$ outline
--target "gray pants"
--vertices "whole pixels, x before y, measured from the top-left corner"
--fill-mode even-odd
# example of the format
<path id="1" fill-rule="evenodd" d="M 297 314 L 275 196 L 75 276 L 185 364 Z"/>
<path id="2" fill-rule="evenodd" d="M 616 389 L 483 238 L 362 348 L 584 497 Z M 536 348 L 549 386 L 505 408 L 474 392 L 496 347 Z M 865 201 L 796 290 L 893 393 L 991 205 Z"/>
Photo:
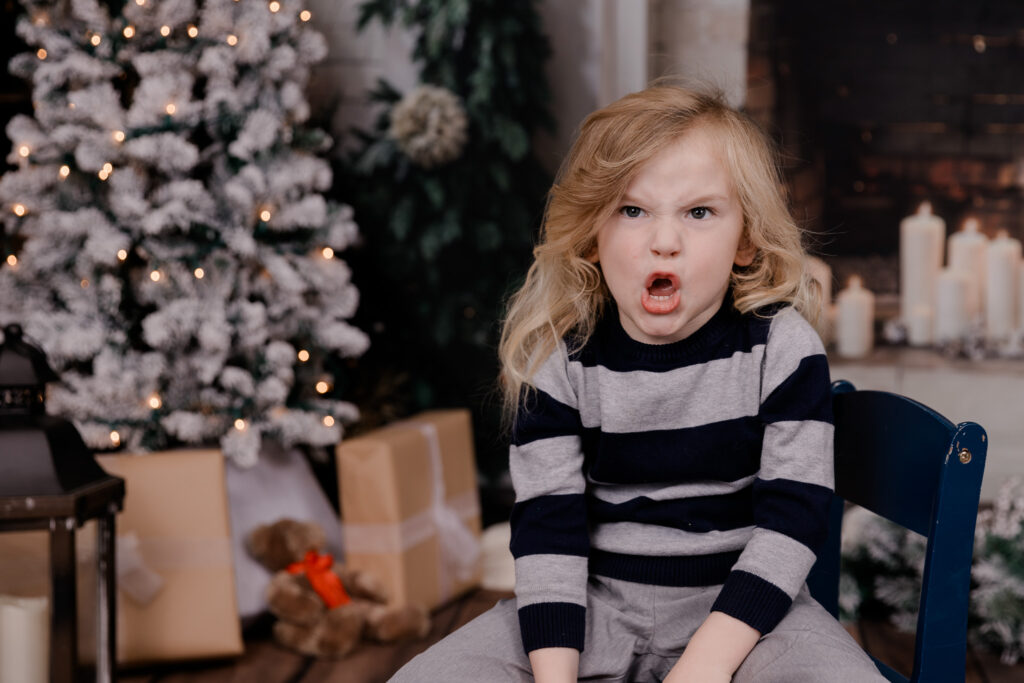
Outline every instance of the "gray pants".
<path id="1" fill-rule="evenodd" d="M 587 620 L 585 649 L 580 658 L 579 681 L 661 682 L 678 659 L 684 647 L 707 614 L 721 587 L 662 587 L 592 576 L 588 588 Z M 804 587 L 786 616 L 774 630 L 762 637 L 734 675 L 733 682 L 782 683 L 855 683 L 884 680 L 862 649 L 833 617 L 811 598 Z M 497 605 L 414 658 L 390 680 L 397 683 L 469 682 L 482 683 L 533 681 L 531 667 L 521 642 L 515 600 L 501 600 Z"/>

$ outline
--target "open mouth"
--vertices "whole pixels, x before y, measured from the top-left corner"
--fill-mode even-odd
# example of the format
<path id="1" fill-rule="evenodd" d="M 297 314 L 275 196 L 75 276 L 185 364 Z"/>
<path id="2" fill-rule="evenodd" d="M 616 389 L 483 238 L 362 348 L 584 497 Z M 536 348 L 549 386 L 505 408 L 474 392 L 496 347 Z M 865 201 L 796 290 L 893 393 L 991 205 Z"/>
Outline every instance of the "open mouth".
<path id="1" fill-rule="evenodd" d="M 659 314 L 669 313 L 677 308 L 680 302 L 679 279 L 672 273 L 654 273 L 648 277 L 647 283 L 642 295 L 642 306 L 648 313 Z"/>

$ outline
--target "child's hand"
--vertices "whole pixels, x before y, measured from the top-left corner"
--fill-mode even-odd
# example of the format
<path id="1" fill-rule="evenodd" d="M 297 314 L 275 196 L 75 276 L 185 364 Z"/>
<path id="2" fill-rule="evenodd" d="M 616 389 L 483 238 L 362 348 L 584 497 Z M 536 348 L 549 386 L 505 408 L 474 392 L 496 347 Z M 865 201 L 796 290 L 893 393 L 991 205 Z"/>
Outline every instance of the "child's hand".
<path id="1" fill-rule="evenodd" d="M 579 651 L 572 648 L 560 648 L 552 647 L 530 651 L 529 656 L 536 683 L 576 683 L 579 661 Z"/>
<path id="2" fill-rule="evenodd" d="M 711 612 L 694 634 L 679 660 L 665 679 L 665 683 L 727 683 L 732 680 L 732 675 L 759 639 L 760 634 L 748 625 L 721 612 Z"/>
<path id="3" fill-rule="evenodd" d="M 684 662 L 680 659 L 662 683 L 729 683 L 732 679 L 732 674 L 712 666 L 703 667 L 694 661 Z"/>

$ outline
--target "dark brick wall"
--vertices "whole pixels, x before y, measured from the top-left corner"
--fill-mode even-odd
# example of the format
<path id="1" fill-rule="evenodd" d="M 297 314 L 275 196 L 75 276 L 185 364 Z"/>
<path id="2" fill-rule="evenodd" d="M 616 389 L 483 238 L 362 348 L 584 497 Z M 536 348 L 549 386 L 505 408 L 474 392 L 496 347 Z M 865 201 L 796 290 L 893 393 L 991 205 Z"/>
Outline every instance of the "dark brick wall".
<path id="1" fill-rule="evenodd" d="M 927 198 L 954 231 L 967 216 L 976 216 L 990 235 L 1002 227 L 1024 238 L 1024 3 L 1017 0 L 936 1 L 822 0 L 751 0 L 748 111 L 781 141 L 795 215 L 819 235 L 820 252 L 827 256 L 894 255 L 898 247 L 898 221 Z"/>

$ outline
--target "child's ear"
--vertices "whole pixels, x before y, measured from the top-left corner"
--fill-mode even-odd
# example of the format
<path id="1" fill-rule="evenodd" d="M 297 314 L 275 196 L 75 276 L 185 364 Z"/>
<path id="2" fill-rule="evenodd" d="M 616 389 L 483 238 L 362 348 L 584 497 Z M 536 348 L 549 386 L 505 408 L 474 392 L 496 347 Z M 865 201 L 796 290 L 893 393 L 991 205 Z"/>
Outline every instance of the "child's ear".
<path id="1" fill-rule="evenodd" d="M 741 239 L 735 256 L 734 263 L 736 266 L 745 267 L 752 264 L 757 250 L 745 234 Z"/>

